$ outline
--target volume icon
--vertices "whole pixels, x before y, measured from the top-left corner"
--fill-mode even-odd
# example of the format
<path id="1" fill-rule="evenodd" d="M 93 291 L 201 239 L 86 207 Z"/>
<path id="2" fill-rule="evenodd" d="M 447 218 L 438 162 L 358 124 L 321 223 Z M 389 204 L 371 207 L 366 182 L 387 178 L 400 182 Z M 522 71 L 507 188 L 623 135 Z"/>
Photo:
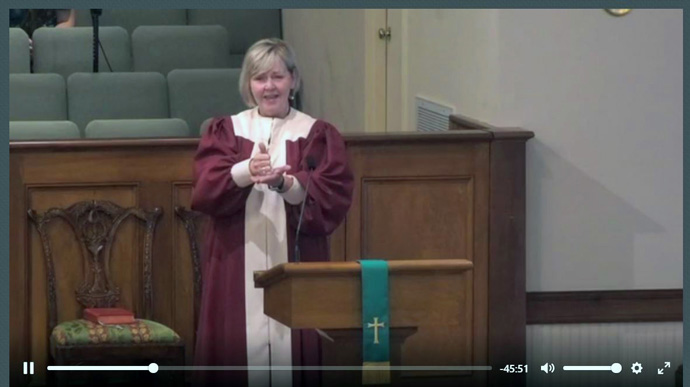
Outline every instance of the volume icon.
<path id="1" fill-rule="evenodd" d="M 555 365 L 553 363 L 549 363 L 547 362 L 540 367 L 541 371 L 548 374 L 549 373 L 554 373 L 555 369 Z"/>

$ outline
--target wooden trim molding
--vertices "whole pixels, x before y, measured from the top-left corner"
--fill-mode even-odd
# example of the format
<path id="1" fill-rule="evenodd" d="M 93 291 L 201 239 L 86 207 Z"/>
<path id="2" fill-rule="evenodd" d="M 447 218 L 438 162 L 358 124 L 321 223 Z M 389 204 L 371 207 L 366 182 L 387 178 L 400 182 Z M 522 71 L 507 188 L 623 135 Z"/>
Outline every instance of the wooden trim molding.
<path id="1" fill-rule="evenodd" d="M 197 148 L 200 138 L 136 138 L 134 139 L 86 139 L 39 141 L 9 141 L 11 152 L 42 150 L 40 149 L 68 151 L 88 150 L 102 148 L 114 149 L 125 148 L 155 148 L 159 147 L 176 148 Z M 416 132 L 380 133 L 346 133 L 342 136 L 348 147 L 361 144 L 378 146 L 388 144 L 449 143 L 491 141 L 495 135 L 486 130 L 467 130 L 461 128 L 452 131 L 425 133 Z M 518 132 L 529 138 L 533 136 L 532 132 L 528 132 L 518 128 L 508 128 L 511 133 Z M 491 128 L 499 131 L 503 130 L 499 128 Z"/>
<path id="2" fill-rule="evenodd" d="M 682 289 L 662 289 L 658 290 L 587 291 L 557 292 L 527 292 L 527 324 L 555 324 L 588 323 L 641 322 L 661 322 L 682 321 L 683 317 L 682 308 L 682 301 L 683 293 Z"/>
<path id="3" fill-rule="evenodd" d="M 490 258 L 489 279 L 489 357 L 493 364 L 517 364 L 526 362 L 526 293 L 522 290 L 526 288 L 525 244 L 526 184 L 526 141 L 534 135 L 531 131 L 515 130 L 509 135 L 497 137 L 495 133 L 503 131 L 497 128 L 481 129 L 492 135 L 489 164 L 490 173 L 489 214 L 489 254 Z M 492 373 L 489 377 L 489 385 L 509 385 L 519 387 L 526 386 L 526 379 L 523 374 L 520 378 L 504 373 Z"/>

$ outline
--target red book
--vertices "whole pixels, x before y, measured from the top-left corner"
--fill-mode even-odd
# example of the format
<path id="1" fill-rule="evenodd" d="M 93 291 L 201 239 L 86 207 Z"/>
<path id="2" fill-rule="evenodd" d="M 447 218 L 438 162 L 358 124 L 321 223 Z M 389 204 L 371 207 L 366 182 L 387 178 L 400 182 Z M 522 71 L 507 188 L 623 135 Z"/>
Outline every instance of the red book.
<path id="1" fill-rule="evenodd" d="M 135 323 L 134 314 L 128 310 L 120 308 L 86 308 L 83 312 L 83 318 L 97 324 L 103 324 L 118 325 Z"/>

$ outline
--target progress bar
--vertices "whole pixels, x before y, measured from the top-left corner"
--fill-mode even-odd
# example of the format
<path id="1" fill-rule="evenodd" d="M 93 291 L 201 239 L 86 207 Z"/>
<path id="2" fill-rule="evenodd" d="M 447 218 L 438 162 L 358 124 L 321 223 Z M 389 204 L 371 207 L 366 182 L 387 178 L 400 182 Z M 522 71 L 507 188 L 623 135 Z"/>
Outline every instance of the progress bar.
<path id="1" fill-rule="evenodd" d="M 159 367 L 156 363 L 152 363 L 147 366 L 47 366 L 47 371 L 147 371 L 151 373 L 155 373 L 159 371 Z"/>
<path id="2" fill-rule="evenodd" d="M 47 366 L 48 371 L 147 371 L 153 373 L 160 371 L 267 371 L 271 370 L 276 371 L 361 371 L 366 368 L 362 366 L 158 366 L 155 362 L 147 366 Z M 491 371 L 493 366 L 369 366 L 366 370 L 418 371 Z"/>
<path id="3" fill-rule="evenodd" d="M 610 366 L 563 366 L 563 371 L 609 371 L 617 374 L 622 371 L 622 367 L 620 363 L 614 363 Z"/>

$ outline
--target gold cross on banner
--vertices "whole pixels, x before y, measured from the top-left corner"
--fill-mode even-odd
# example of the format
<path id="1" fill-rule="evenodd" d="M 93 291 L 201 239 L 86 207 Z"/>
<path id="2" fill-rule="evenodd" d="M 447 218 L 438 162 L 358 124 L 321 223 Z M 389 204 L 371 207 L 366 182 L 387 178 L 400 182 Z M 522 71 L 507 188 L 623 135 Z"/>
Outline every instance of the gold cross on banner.
<path id="1" fill-rule="evenodd" d="M 374 328 L 374 344 L 379 344 L 378 333 L 378 329 L 380 328 L 384 328 L 386 323 L 382 322 L 378 323 L 378 317 L 374 317 L 374 321 L 373 323 L 369 323 L 367 324 L 367 328 Z"/>

